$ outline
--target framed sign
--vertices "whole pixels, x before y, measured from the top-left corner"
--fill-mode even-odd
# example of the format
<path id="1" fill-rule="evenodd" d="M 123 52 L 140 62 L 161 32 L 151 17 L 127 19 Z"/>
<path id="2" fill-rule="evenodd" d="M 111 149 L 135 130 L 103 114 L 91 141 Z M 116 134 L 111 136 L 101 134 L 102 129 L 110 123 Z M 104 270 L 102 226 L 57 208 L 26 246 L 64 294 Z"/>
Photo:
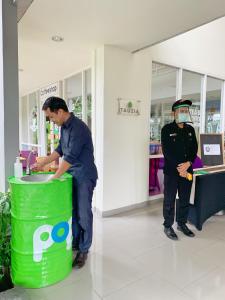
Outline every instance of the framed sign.
<path id="1" fill-rule="evenodd" d="M 54 124 L 52 123 L 54 122 L 47 122 L 44 112 L 42 110 L 42 106 L 46 99 L 53 96 L 60 97 L 62 92 L 62 81 L 58 81 L 58 82 L 53 83 L 40 89 L 40 124 L 42 124 L 40 131 L 40 144 L 43 145 L 41 155 L 44 156 L 49 152 L 49 153 L 54 151 L 56 141 L 58 140 L 58 134 L 55 134 L 54 131 L 58 131 L 58 126 Z M 46 131 L 48 131 L 48 133 L 46 136 Z"/>
<path id="2" fill-rule="evenodd" d="M 200 143 L 201 157 L 203 164 L 203 165 L 208 166 L 223 165 L 224 163 L 224 134 L 200 134 Z"/>
<path id="3" fill-rule="evenodd" d="M 131 99 L 126 99 L 118 98 L 118 113 L 119 115 L 134 116 L 139 116 L 140 114 L 140 102 L 142 101 Z"/>
<path id="4" fill-rule="evenodd" d="M 56 82 L 40 89 L 40 101 L 43 102 L 48 98 L 53 96 L 60 97 L 61 91 L 60 82 Z"/>

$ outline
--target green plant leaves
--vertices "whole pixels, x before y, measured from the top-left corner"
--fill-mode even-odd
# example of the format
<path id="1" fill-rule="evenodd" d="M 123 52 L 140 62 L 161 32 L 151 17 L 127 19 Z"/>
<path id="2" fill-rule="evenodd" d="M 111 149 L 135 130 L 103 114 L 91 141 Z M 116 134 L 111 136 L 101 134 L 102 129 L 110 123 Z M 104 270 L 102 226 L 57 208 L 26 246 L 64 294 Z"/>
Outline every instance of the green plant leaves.
<path id="1" fill-rule="evenodd" d="M 1 193 L 0 191 L 0 281 L 3 276 L 4 270 L 5 269 L 10 267 L 11 259 L 11 249 L 10 245 L 11 231 L 11 218 L 10 211 L 11 207 L 10 198 L 10 193 Z"/>

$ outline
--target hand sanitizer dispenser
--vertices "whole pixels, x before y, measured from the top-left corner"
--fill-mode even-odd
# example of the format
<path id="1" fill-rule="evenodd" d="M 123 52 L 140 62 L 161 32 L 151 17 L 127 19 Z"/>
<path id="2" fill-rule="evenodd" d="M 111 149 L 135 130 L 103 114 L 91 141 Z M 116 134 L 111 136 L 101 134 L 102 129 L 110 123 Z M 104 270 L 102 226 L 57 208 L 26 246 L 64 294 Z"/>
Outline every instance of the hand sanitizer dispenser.
<path id="1" fill-rule="evenodd" d="M 14 176 L 17 178 L 21 178 L 23 176 L 23 172 L 22 163 L 20 161 L 20 157 L 18 157 L 17 156 L 16 161 L 14 164 Z"/>

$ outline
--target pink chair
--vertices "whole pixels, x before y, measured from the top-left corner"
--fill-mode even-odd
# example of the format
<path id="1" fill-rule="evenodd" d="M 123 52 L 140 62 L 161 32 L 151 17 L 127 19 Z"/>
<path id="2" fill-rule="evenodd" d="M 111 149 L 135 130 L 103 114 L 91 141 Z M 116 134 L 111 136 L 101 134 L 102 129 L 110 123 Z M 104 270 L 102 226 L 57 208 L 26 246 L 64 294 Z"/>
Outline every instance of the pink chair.
<path id="1" fill-rule="evenodd" d="M 153 159 L 149 159 L 149 192 L 154 190 L 156 187 L 160 192 L 160 186 L 157 172 L 158 174 L 160 160 L 159 158 L 155 158 Z"/>
<path id="2" fill-rule="evenodd" d="M 27 164 L 27 159 L 31 151 L 29 150 L 21 150 L 20 152 L 20 156 L 26 159 L 26 160 L 23 160 L 22 163 L 23 169 L 26 169 Z M 36 151 L 33 151 L 30 158 L 30 165 L 34 164 L 36 162 L 36 158 L 38 155 Z"/>
<path id="3" fill-rule="evenodd" d="M 193 169 L 203 168 L 203 164 L 201 159 L 197 156 L 195 160 L 192 165 L 193 167 Z"/>

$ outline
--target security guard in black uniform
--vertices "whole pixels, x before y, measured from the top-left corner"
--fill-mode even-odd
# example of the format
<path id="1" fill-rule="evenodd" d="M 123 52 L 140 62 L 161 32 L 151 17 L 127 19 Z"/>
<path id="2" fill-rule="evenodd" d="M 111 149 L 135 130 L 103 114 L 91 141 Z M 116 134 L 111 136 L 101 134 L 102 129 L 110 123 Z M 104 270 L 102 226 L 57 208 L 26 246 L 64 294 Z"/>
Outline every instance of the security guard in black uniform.
<path id="1" fill-rule="evenodd" d="M 176 206 L 176 220 L 178 224 L 177 229 L 190 237 L 194 237 L 194 233 L 186 226 L 189 208 L 189 202 L 192 184 L 192 178 L 193 170 L 192 165 L 197 155 L 197 151 L 198 147 L 195 132 L 193 127 L 186 123 L 191 123 L 191 119 L 189 111 L 189 107 L 193 104 L 190 100 L 182 100 L 182 99 L 175 102 L 172 107 L 172 111 L 174 112 L 174 122 L 166 125 L 162 128 L 161 136 L 162 148 L 165 160 L 164 169 L 164 203 L 163 207 L 164 223 L 164 231 L 168 238 L 176 241 L 178 238 L 172 227 L 174 222 L 176 194 L 178 193 L 179 199 Z"/>

